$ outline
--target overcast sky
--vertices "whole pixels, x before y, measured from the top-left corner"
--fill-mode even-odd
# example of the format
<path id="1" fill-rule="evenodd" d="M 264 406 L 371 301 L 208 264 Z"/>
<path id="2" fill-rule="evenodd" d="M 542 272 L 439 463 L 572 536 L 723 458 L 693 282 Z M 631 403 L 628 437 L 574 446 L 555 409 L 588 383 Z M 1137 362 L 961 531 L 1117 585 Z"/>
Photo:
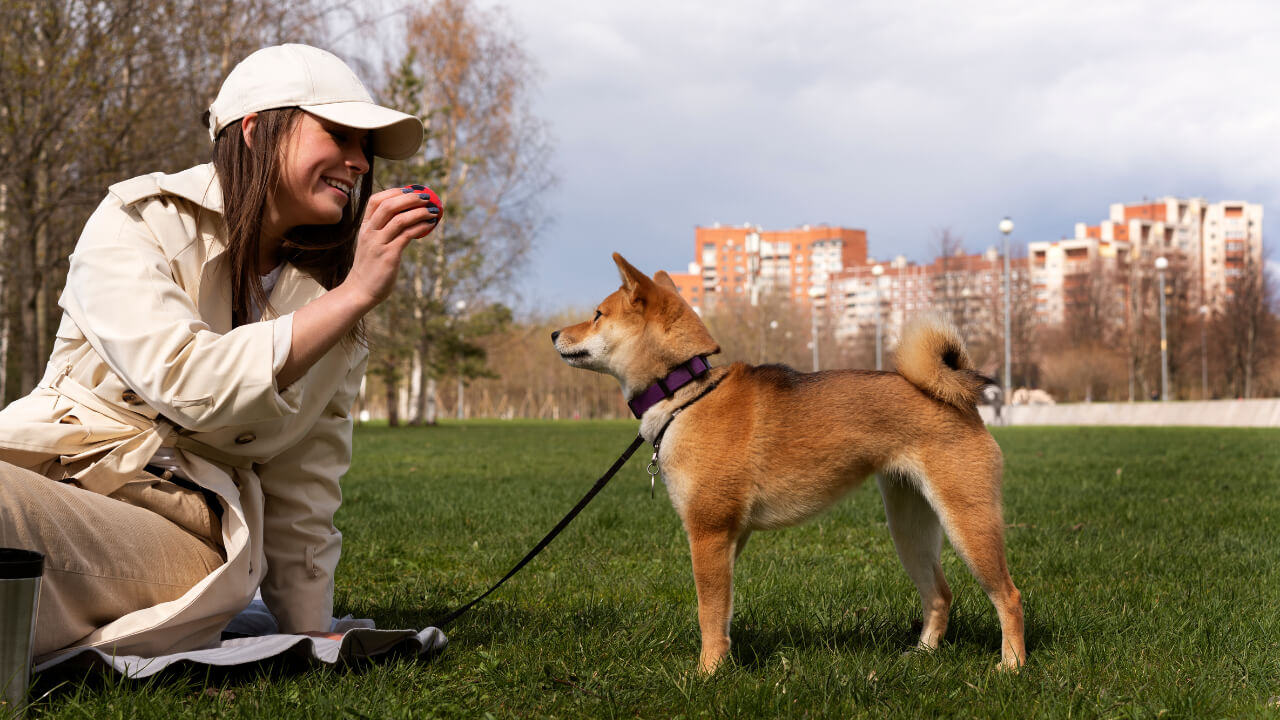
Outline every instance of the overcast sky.
<path id="1" fill-rule="evenodd" d="M 545 202 L 554 222 L 540 240 L 523 293 L 523 309 L 550 313 L 568 306 L 589 308 L 619 284 L 608 254 L 617 250 L 644 270 L 684 270 L 693 257 L 694 226 L 751 222 L 770 230 L 822 223 L 866 229 L 871 256 L 927 261 L 936 254 L 936 231 L 950 227 L 973 253 L 999 243 L 998 220 L 1011 216 L 1017 245 L 1071 235 L 1075 223 L 1105 220 L 1109 204 L 1175 195 L 1266 204 L 1264 238 L 1279 237 L 1280 3 L 1222 0 L 1210 2 L 970 0 L 966 2 L 719 1 L 504 0 L 504 5 L 542 75 L 533 106 L 555 136 L 554 170 L 560 180 Z"/>

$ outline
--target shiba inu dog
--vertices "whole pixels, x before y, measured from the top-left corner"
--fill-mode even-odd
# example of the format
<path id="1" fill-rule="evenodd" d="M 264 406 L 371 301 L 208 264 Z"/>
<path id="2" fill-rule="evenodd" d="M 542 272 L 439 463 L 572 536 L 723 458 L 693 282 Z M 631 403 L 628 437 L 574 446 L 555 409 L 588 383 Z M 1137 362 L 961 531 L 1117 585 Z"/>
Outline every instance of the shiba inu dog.
<path id="1" fill-rule="evenodd" d="M 552 333 L 555 347 L 567 364 L 616 376 L 641 424 L 641 435 L 654 444 L 660 470 L 689 538 L 701 629 L 700 671 L 713 673 L 729 651 L 734 565 L 752 532 L 798 524 L 828 507 L 872 474 L 877 473 L 891 535 L 903 566 L 919 591 L 924 616 L 918 647 L 933 649 L 945 633 L 952 596 L 939 562 L 943 531 L 994 604 L 1002 631 L 1001 668 L 1016 669 L 1026 661 L 1021 597 L 1006 568 L 1001 497 L 1002 455 L 974 406 L 982 388 L 991 382 L 976 372 L 955 328 L 940 319 L 925 317 L 907 325 L 897 351 L 897 372 L 853 370 L 802 373 L 780 365 L 710 367 L 705 358 L 721 350 L 691 307 L 680 297 L 668 274 L 660 271 L 650 279 L 614 253 L 623 286 L 600 303 L 592 319 Z"/>

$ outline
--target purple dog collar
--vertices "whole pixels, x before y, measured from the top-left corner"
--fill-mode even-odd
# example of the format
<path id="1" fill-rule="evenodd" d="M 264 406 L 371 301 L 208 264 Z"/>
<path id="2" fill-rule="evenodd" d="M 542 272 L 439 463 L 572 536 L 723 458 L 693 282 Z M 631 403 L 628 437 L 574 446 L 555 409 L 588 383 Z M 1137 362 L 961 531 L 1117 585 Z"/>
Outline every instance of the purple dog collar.
<path id="1" fill-rule="evenodd" d="M 683 363 L 668 373 L 665 377 L 654 382 L 638 395 L 627 402 L 637 419 L 649 409 L 662 400 L 672 397 L 675 391 L 705 374 L 711 367 L 704 356 L 697 356 Z"/>

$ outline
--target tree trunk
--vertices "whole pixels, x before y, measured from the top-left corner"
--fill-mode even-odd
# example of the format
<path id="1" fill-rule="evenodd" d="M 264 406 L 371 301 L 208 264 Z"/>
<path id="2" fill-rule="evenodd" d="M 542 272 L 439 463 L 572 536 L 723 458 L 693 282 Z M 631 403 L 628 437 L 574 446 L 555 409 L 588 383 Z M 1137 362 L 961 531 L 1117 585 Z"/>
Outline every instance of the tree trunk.
<path id="1" fill-rule="evenodd" d="M 424 395 L 426 396 L 424 419 L 425 424 L 430 425 L 437 425 L 438 419 L 437 380 L 433 377 L 429 377 L 426 382 Z"/>
<path id="2" fill-rule="evenodd" d="M 388 423 L 389 427 L 398 427 L 400 422 L 399 415 L 397 383 L 393 382 L 394 373 L 388 373 L 384 375 L 384 394 Z"/>

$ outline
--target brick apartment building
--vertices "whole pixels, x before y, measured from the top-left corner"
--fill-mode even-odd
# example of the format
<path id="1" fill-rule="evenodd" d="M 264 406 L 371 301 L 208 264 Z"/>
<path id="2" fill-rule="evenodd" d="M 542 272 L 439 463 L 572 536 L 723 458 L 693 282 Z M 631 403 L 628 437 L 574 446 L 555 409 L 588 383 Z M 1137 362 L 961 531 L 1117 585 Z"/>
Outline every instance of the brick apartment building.
<path id="1" fill-rule="evenodd" d="M 812 287 L 825 289 L 829 277 L 847 268 L 865 264 L 867 256 L 866 231 L 836 227 L 807 225 L 792 230 L 768 231 L 749 224 L 731 227 L 718 225 L 695 228 L 695 262 L 690 264 L 689 273 L 671 275 L 684 298 L 699 311 L 718 297 L 739 297 L 755 303 L 764 290 L 785 294 L 807 305 Z"/>

